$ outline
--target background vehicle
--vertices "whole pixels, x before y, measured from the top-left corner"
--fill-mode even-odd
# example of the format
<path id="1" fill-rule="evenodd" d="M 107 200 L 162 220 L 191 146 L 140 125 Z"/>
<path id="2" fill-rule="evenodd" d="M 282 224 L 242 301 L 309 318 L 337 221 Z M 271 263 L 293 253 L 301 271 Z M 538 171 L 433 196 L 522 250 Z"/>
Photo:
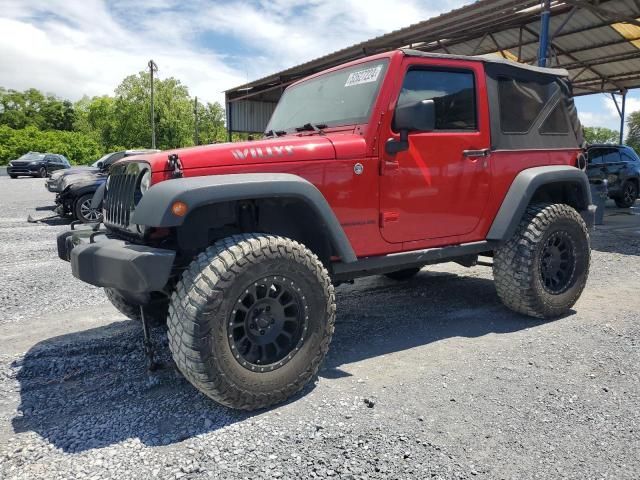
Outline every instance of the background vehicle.
<path id="1" fill-rule="evenodd" d="M 48 153 L 30 152 L 17 159 L 9 162 L 7 169 L 7 174 L 14 179 L 20 176 L 31 176 L 44 178 L 49 174 L 57 170 L 66 169 L 70 169 L 70 164 L 67 158 L 62 155 Z"/>
<path id="2" fill-rule="evenodd" d="M 448 261 L 473 266 L 480 255 L 492 257 L 497 294 L 506 306 L 522 314 L 549 319 L 567 313 L 582 293 L 589 272 L 590 250 L 588 230 L 594 214 L 587 175 L 575 165 L 583 161 L 582 133 L 573 102 L 567 72 L 484 58 L 433 55 L 411 50 L 399 50 L 361 59 L 312 76 L 288 87 L 272 115 L 264 140 L 198 147 L 138 156 L 118 162 L 111 169 L 104 192 L 104 226 L 66 232 L 57 237 L 59 257 L 70 262 L 74 276 L 88 283 L 104 287 L 111 302 L 129 318 L 141 320 L 149 349 L 148 324 L 167 321 L 171 353 L 179 369 L 192 384 L 214 400 L 237 409 L 258 409 L 286 400 L 314 377 L 330 345 L 336 310 L 334 284 L 373 274 L 391 274 L 396 278 L 408 278 L 424 265 Z"/>
<path id="3" fill-rule="evenodd" d="M 98 188 L 105 183 L 110 167 L 117 161 L 127 157 L 147 153 L 154 153 L 160 150 L 147 150 L 130 150 L 115 152 L 106 155 L 95 163 L 95 168 L 87 168 L 70 173 L 63 172 L 60 177 L 54 179 L 51 184 L 47 183 L 47 188 L 51 191 L 59 190 L 60 192 L 56 197 L 56 211 L 61 215 L 71 215 L 74 220 L 79 220 L 85 223 L 95 222 L 102 219 L 102 204 L 93 209 L 91 201 Z"/>
<path id="4" fill-rule="evenodd" d="M 587 173 L 590 180 L 607 180 L 609 197 L 613 199 L 618 207 L 627 208 L 633 206 L 640 192 L 640 159 L 635 151 L 630 147 L 623 145 L 590 145 L 587 150 L 588 163 Z"/>

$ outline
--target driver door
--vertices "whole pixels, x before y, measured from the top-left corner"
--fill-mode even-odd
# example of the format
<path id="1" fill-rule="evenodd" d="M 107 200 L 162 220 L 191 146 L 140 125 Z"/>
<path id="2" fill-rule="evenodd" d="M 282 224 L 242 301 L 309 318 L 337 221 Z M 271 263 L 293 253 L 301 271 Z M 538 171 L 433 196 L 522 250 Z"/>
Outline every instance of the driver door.
<path id="1" fill-rule="evenodd" d="M 383 237 L 387 242 L 395 243 L 429 239 L 443 239 L 468 234 L 475 229 L 488 202 L 490 182 L 490 142 L 488 108 L 486 98 L 483 66 L 481 62 L 453 62 L 443 59 L 418 59 L 407 56 L 402 80 L 396 99 L 392 100 L 385 128 L 381 136 L 380 228 Z M 384 150 L 387 138 L 399 139 L 399 132 L 395 131 L 392 120 L 395 106 L 433 99 L 436 113 L 435 130 L 427 132 L 416 131 L 408 134 L 408 150 L 391 155 Z"/>

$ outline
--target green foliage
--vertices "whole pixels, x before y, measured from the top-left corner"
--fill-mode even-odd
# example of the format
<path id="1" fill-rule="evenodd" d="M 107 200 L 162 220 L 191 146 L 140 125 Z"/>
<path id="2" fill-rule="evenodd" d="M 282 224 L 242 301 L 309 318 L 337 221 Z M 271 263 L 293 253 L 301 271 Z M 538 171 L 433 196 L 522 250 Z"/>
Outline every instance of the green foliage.
<path id="1" fill-rule="evenodd" d="M 101 156 L 104 150 L 100 144 L 84 133 L 55 130 L 43 131 L 31 125 L 21 129 L 14 129 L 6 125 L 0 125 L 0 165 L 5 165 L 10 160 L 15 159 L 29 151 L 52 152 L 65 155 L 72 163 L 86 164 L 91 163 Z"/>
<path id="2" fill-rule="evenodd" d="M 617 144 L 619 141 L 619 133 L 618 131 L 603 127 L 584 127 L 584 134 L 586 142 L 590 144 L 609 143 Z"/>
<path id="3" fill-rule="evenodd" d="M 627 134 L 626 144 L 632 147 L 636 152 L 640 152 L 640 111 L 637 111 L 630 114 L 627 120 L 628 128 L 628 136 Z"/>
<path id="4" fill-rule="evenodd" d="M 115 96 L 83 97 L 74 104 L 51 95 L 46 95 L 34 88 L 21 92 L 0 87 L 0 166 L 28 151 L 45 151 L 64 154 L 75 163 L 91 163 L 107 152 L 135 148 L 151 148 L 151 126 L 150 77 L 147 71 L 125 78 L 115 90 Z M 171 77 L 164 79 L 154 78 L 154 107 L 156 130 L 156 148 L 168 149 L 195 145 L 195 121 L 194 102 L 185 86 L 177 79 Z M 198 144 L 204 144 L 226 141 L 225 113 L 223 107 L 217 103 L 197 104 L 198 116 Z"/>

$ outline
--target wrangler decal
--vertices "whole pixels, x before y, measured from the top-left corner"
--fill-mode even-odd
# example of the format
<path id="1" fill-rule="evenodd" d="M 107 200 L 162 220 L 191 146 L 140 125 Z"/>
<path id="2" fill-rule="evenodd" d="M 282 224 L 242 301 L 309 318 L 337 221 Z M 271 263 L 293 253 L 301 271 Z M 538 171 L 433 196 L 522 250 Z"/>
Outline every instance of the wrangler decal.
<path id="1" fill-rule="evenodd" d="M 279 146 L 260 148 L 262 147 L 239 149 L 235 149 L 231 151 L 235 159 L 240 160 L 248 159 L 250 155 L 253 159 L 260 158 L 279 157 L 287 155 L 293 155 L 293 146 L 289 145 Z"/>

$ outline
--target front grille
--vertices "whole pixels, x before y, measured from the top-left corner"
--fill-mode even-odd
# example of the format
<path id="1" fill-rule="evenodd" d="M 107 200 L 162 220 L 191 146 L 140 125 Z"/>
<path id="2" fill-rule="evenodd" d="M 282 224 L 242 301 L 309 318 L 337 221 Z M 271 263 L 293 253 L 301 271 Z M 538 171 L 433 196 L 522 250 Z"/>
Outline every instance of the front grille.
<path id="1" fill-rule="evenodd" d="M 148 166 L 139 163 L 131 162 L 113 165 L 110 170 L 108 185 L 105 195 L 103 206 L 104 212 L 104 222 L 107 226 L 125 229 L 129 229 L 131 215 L 135 208 L 138 199 L 139 182 L 141 175 Z"/>

